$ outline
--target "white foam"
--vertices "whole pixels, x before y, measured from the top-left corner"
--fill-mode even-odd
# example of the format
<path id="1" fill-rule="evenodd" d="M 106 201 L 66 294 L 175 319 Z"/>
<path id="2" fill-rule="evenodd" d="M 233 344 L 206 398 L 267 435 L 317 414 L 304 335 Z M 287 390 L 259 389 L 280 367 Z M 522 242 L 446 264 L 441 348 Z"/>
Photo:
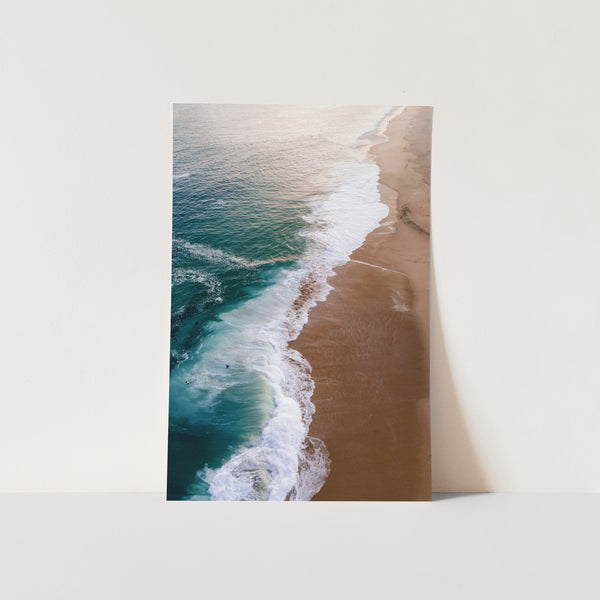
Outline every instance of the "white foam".
<path id="1" fill-rule="evenodd" d="M 192 243 L 186 240 L 176 238 L 172 240 L 175 251 L 184 252 L 194 257 L 203 259 L 213 263 L 231 267 L 244 268 L 251 268 L 283 262 L 288 262 L 294 259 L 290 257 L 282 257 L 264 260 L 251 260 L 211 246 L 199 243 Z"/>
<path id="2" fill-rule="evenodd" d="M 268 263 L 270 261 L 253 261 L 207 245 L 198 243 L 192 243 L 182 239 L 174 239 L 173 244 L 174 248 L 187 253 L 192 256 L 206 260 L 214 263 L 231 266 L 250 268 Z"/>
<path id="3" fill-rule="evenodd" d="M 185 268 L 174 268 L 172 275 L 172 285 L 177 285 L 182 283 L 189 282 L 205 285 L 209 293 L 213 293 L 220 292 L 221 286 L 219 281 L 215 275 L 201 272 L 197 269 Z"/>
<path id="4" fill-rule="evenodd" d="M 361 246 L 367 236 L 389 212 L 387 206 L 380 202 L 378 187 L 379 168 L 374 164 L 363 164 L 361 169 L 362 173 L 341 186 L 338 191 L 331 194 L 323 201 L 315 201 L 311 215 L 306 220 L 314 226 L 306 230 L 303 234 L 312 240 L 320 261 L 331 269 L 347 261 L 354 250 Z"/>
<path id="5" fill-rule="evenodd" d="M 307 433 L 309 423 L 304 416 L 311 414 L 309 406 L 303 410 L 302 404 L 310 401 L 312 386 L 308 365 L 297 352 L 287 348 L 290 322 L 289 308 L 297 294 L 299 273 L 295 271 L 282 271 L 277 280 L 258 297 L 249 300 L 237 308 L 221 315 L 221 322 L 217 323 L 205 341 L 199 360 L 186 375 L 188 381 L 202 389 L 202 403 L 210 403 L 226 387 L 235 384 L 235 375 L 238 368 L 242 376 L 251 371 L 262 375 L 271 392 L 266 397 L 274 399 L 275 408 L 259 439 L 253 440 L 238 452 L 220 469 L 214 471 L 206 468 L 198 473 L 198 477 L 210 483 L 209 491 L 212 499 L 229 500 L 256 500 L 261 499 L 284 500 L 296 483 L 298 472 L 298 456 Z M 228 371 L 223 370 L 224 356 L 230 365 Z M 171 384 L 177 385 L 178 375 Z"/>

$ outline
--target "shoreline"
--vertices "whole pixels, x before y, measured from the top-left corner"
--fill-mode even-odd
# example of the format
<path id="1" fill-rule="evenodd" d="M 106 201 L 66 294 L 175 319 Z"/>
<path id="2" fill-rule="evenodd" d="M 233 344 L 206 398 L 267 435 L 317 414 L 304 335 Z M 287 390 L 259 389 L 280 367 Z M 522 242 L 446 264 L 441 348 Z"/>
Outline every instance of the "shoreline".
<path id="1" fill-rule="evenodd" d="M 329 452 L 332 471 L 314 500 L 430 500 L 431 494 L 429 411 L 429 186 L 431 123 L 432 109 L 428 107 L 407 107 L 389 120 L 384 132 L 387 140 L 374 144 L 369 150 L 379 168 L 379 190 L 381 201 L 388 206 L 389 213 L 342 266 L 336 268 L 327 299 L 311 309 L 308 319 L 297 339 L 289 344 L 310 362 L 315 389 L 312 398 L 315 409 L 308 435 L 323 440 Z"/>

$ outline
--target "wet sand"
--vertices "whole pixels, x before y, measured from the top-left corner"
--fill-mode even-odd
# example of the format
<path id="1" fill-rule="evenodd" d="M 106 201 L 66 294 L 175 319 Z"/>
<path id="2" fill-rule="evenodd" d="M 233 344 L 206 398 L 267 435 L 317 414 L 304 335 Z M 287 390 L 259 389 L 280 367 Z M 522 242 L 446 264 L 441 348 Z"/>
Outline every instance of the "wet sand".
<path id="1" fill-rule="evenodd" d="M 429 267 L 431 107 L 407 107 L 387 125 L 388 141 L 372 147 L 371 151 L 380 168 L 380 195 L 391 210 L 388 215 L 329 281 L 334 288 L 326 299 L 311 310 L 308 322 L 293 346 L 305 356 L 311 365 L 315 389 L 313 400 L 316 407 L 309 434 L 325 441 L 331 460 L 331 473 L 315 500 L 431 500 L 431 484 L 429 408 Z"/>

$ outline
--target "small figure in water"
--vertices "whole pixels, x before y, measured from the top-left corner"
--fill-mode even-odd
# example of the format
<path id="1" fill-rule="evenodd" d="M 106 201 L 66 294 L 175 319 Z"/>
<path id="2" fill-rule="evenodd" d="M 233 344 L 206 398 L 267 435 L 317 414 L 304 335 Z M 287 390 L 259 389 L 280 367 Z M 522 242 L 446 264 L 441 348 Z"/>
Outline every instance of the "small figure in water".
<path id="1" fill-rule="evenodd" d="M 230 365 L 226 364 L 226 368 L 229 368 L 229 366 Z"/>
<path id="2" fill-rule="evenodd" d="M 184 382 L 185 385 L 189 385 L 191 383 L 190 381 L 186 379 Z"/>

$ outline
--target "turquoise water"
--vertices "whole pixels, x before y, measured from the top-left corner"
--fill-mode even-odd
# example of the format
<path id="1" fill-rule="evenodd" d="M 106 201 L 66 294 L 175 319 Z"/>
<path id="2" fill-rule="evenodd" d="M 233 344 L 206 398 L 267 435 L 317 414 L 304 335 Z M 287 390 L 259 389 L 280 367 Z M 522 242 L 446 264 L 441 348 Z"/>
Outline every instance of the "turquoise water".
<path id="1" fill-rule="evenodd" d="M 384 138 L 380 132 L 390 108 L 376 107 L 315 108 L 283 106 L 201 105 L 174 105 L 173 122 L 173 236 L 169 428 L 168 499 L 214 499 L 253 500 L 309 499 L 326 479 L 328 466 L 326 447 L 306 435 L 312 413 L 310 365 L 286 344 L 298 335 L 314 302 L 325 299 L 329 286 L 325 281 L 387 213 L 377 194 L 377 168 L 366 153 L 371 144 Z"/>

